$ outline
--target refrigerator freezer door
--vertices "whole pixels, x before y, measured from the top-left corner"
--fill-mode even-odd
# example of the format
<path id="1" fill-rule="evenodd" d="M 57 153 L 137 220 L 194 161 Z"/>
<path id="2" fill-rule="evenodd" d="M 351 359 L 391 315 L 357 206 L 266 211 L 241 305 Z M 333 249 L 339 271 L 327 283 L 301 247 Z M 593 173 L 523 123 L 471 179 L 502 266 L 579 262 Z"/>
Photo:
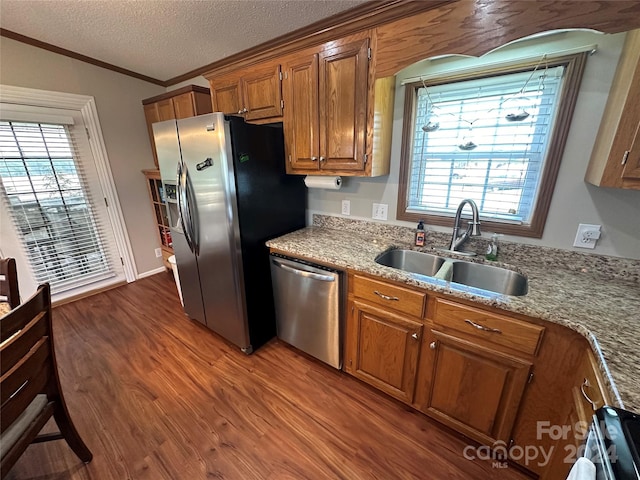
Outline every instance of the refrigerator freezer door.
<path id="1" fill-rule="evenodd" d="M 197 258 L 206 322 L 207 326 L 228 340 L 244 349 L 250 348 L 250 344 L 244 304 L 242 275 L 240 267 L 241 255 L 236 223 L 237 213 L 232 163 L 227 154 L 230 140 L 225 133 L 225 123 L 223 114 L 210 114 L 179 120 L 178 127 L 182 157 L 189 173 L 190 183 L 197 212 L 190 212 L 194 223 L 195 241 L 200 249 Z"/>
<path id="2" fill-rule="evenodd" d="M 196 257 L 191 252 L 181 228 L 175 228 L 177 219 L 171 218 L 171 230 L 173 245 L 183 297 L 185 313 L 191 318 L 205 324 L 205 314 L 200 286 L 200 278 Z M 177 128 L 175 120 L 172 120 L 153 124 L 154 136 L 163 183 L 167 182 L 175 184 L 177 175 L 177 167 L 180 160 L 180 147 L 177 134 Z"/>

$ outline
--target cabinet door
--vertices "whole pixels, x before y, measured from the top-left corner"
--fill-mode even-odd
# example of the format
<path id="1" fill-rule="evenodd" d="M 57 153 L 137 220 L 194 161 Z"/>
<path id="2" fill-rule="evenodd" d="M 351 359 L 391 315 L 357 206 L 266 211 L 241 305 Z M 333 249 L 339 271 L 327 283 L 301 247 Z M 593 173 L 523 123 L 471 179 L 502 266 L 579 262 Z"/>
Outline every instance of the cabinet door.
<path id="1" fill-rule="evenodd" d="M 160 121 L 157 108 L 156 103 L 152 103 L 143 106 L 145 118 L 151 146 L 155 167 L 158 168 L 158 162 L 152 126 L 153 123 Z"/>
<path id="2" fill-rule="evenodd" d="M 158 101 L 156 105 L 158 117 L 158 121 L 162 121 L 174 119 L 176 118 L 172 98 L 167 99 Z"/>
<path id="3" fill-rule="evenodd" d="M 194 107 L 193 94 L 191 93 L 183 93 L 185 94 L 178 95 L 172 98 L 175 115 L 175 119 L 182 119 L 192 117 L 196 115 L 196 112 Z"/>
<path id="4" fill-rule="evenodd" d="M 239 86 L 239 82 L 237 77 L 225 77 L 220 79 L 214 79 L 210 80 L 212 104 L 215 112 L 222 112 L 226 114 L 237 114 L 241 113 L 242 107 Z"/>
<path id="5" fill-rule="evenodd" d="M 318 55 L 314 54 L 287 62 L 284 66 L 283 93 L 285 107 L 283 120 L 286 154 L 288 159 L 287 168 L 287 173 L 293 173 L 318 170 L 319 145 L 318 106 Z"/>
<path id="6" fill-rule="evenodd" d="M 416 407 L 458 430 L 486 444 L 490 444 L 498 440 L 508 442 L 519 405 L 528 379 L 531 363 L 433 330 L 424 340 L 420 364 L 420 370 L 416 390 Z"/>
<path id="7" fill-rule="evenodd" d="M 319 101 L 320 123 L 320 152 L 321 168 L 326 170 L 359 171 L 364 170 L 365 160 L 369 60 L 368 55 L 369 39 L 365 39 L 322 51 L 319 55 Z"/>
<path id="8" fill-rule="evenodd" d="M 352 314 L 348 325 L 347 370 L 355 376 L 396 398 L 408 403 L 412 402 L 414 393 L 418 354 L 423 325 L 419 323 L 375 307 L 353 301 L 351 310 Z"/>
<path id="9" fill-rule="evenodd" d="M 640 180 L 640 122 L 638 122 L 630 149 L 628 151 L 626 163 L 623 173 L 623 179 L 629 179 Z"/>
<path id="10" fill-rule="evenodd" d="M 276 117 L 282 116 L 282 101 L 280 71 L 280 65 L 257 69 L 253 69 L 248 73 L 241 76 L 240 83 L 240 87 L 242 94 L 243 104 L 246 120 L 253 120 Z"/>

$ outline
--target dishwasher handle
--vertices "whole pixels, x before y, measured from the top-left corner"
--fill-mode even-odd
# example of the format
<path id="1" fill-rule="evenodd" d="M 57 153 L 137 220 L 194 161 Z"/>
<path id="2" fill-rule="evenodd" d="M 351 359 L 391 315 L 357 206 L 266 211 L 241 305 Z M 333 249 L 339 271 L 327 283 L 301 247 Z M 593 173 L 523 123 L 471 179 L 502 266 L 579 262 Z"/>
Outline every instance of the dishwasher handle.
<path id="1" fill-rule="evenodd" d="M 295 274 L 301 276 L 321 281 L 331 282 L 335 281 L 335 276 L 331 275 L 325 275 L 307 271 L 302 269 L 295 268 L 284 264 L 272 258 L 272 263 L 278 267 L 282 269 Z"/>

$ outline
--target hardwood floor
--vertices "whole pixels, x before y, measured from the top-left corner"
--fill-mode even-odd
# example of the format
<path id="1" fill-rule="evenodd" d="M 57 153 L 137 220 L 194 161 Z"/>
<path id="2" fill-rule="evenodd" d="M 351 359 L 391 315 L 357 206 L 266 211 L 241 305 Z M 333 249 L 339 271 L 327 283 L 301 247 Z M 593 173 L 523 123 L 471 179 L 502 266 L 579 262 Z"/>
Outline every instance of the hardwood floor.
<path id="1" fill-rule="evenodd" d="M 513 468 L 493 469 L 490 462 L 465 460 L 462 453 L 467 441 L 431 420 L 345 374 L 318 363 L 275 339 L 248 357 L 184 315 L 170 273 L 158 275 L 54 309 L 55 342 L 63 388 L 73 421 L 94 455 L 93 461 L 84 467 L 63 441 L 31 445 L 7 477 L 11 480 L 26 479 L 50 480 L 85 479 L 99 480 L 146 479 L 278 479 L 523 479 L 527 477 Z"/>

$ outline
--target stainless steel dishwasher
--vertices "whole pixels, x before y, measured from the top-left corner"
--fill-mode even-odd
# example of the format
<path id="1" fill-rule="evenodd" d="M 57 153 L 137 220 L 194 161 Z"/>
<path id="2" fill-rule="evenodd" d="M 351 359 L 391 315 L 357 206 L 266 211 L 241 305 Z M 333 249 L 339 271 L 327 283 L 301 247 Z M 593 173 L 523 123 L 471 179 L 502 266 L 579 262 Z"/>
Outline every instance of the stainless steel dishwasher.
<path id="1" fill-rule="evenodd" d="M 332 269 L 272 253 L 270 259 L 278 337 L 289 344 L 318 359 L 338 369 L 342 366 L 341 277 L 341 272 Z"/>

